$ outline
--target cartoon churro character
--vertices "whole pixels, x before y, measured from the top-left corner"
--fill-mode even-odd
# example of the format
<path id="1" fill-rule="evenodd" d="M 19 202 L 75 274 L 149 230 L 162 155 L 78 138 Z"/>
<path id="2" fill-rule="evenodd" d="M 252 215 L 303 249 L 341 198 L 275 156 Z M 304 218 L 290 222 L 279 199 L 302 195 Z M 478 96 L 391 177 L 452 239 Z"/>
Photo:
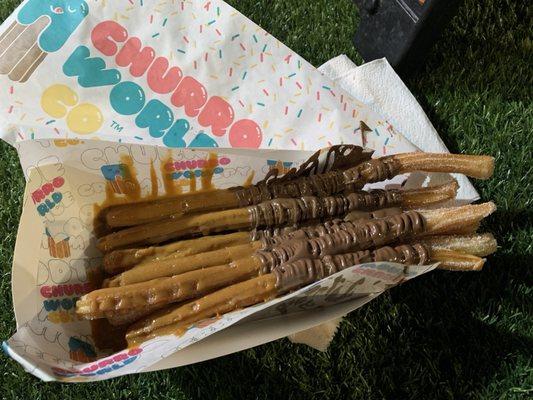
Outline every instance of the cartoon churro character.
<path id="1" fill-rule="evenodd" d="M 22 6 L 17 15 L 17 19 L 0 37 L 0 74 L 7 75 L 11 81 L 25 82 L 45 58 L 48 53 L 52 53 L 61 49 L 70 36 L 88 14 L 88 4 L 83 0 L 29 0 Z"/>
<path id="2" fill-rule="evenodd" d="M 114 164 L 112 165 L 105 165 L 101 167 L 101 172 L 104 177 L 110 184 L 113 190 L 117 194 L 123 194 L 127 192 L 124 185 L 129 176 L 129 172 L 127 166 L 123 164 Z"/>
<path id="3" fill-rule="evenodd" d="M 95 360 L 97 355 L 94 348 L 91 344 L 84 341 L 75 337 L 71 337 L 68 342 L 69 350 L 69 355 L 71 360 L 80 362 L 84 363 L 91 362 Z"/>
<path id="4" fill-rule="evenodd" d="M 284 162 L 280 160 L 267 160 L 267 164 L 270 170 L 276 169 L 277 170 L 279 174 L 286 174 L 291 168 L 293 163 L 291 162 Z"/>
<path id="5" fill-rule="evenodd" d="M 70 245 L 69 241 L 70 237 L 66 234 L 62 232 L 54 235 L 48 227 L 46 227 L 45 232 L 48 242 L 48 247 L 50 256 L 56 258 L 67 258 L 71 256 L 70 249 Z"/>

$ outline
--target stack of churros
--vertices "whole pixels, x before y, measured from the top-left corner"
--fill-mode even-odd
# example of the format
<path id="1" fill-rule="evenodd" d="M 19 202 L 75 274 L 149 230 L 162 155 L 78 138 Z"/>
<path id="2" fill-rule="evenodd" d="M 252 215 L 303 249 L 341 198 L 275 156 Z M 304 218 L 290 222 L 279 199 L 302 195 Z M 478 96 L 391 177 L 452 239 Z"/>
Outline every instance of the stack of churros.
<path id="1" fill-rule="evenodd" d="M 185 194 L 179 197 L 111 206 L 103 209 L 97 218 L 103 227 L 97 245 L 104 254 L 103 264 L 107 277 L 100 288 L 81 297 L 77 303 L 77 314 L 86 320 L 105 319 L 124 335 L 127 345 L 133 346 L 157 336 L 171 334 L 180 335 L 199 321 L 273 299 L 357 264 L 386 261 L 408 265 L 438 263 L 441 270 L 476 271 L 482 268 L 485 256 L 494 252 L 497 246 L 493 235 L 476 233 L 481 220 L 496 210 L 494 203 L 437 208 L 455 198 L 458 186 L 454 180 L 439 186 L 416 189 L 362 190 L 366 184 L 384 181 L 398 175 L 417 171 L 428 172 L 461 173 L 473 178 L 488 179 L 493 173 L 494 159 L 486 156 L 418 153 L 399 154 L 373 159 L 364 150 L 351 148 L 356 154 L 321 170 L 308 163 L 297 171 L 293 170 L 281 177 L 271 177 L 251 186 Z"/>

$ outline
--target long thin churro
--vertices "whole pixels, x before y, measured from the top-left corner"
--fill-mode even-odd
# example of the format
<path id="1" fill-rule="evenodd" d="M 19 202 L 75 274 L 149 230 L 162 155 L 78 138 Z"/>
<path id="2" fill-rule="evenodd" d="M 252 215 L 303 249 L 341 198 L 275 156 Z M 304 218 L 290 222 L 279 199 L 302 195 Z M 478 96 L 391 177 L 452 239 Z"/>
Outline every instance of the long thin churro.
<path id="1" fill-rule="evenodd" d="M 309 239 L 281 241 L 267 250 L 257 250 L 250 256 L 239 259 L 228 264 L 192 271 L 166 278 L 160 278 L 145 282 L 123 286 L 100 289 L 83 296 L 77 303 L 77 314 L 85 318 L 101 318 L 106 311 L 124 310 L 181 301 L 204 294 L 209 291 L 274 269 L 284 263 L 301 258 L 318 258 L 332 254 L 337 254 L 379 246 L 398 240 L 435 233 L 440 233 L 463 223 L 469 224 L 482 219 L 494 210 L 493 203 L 487 203 L 434 211 L 413 211 L 356 224 L 349 222 L 321 226 L 323 235 Z"/>
<path id="2" fill-rule="evenodd" d="M 234 232 L 227 234 L 200 237 L 194 239 L 177 241 L 163 246 L 117 250 L 111 252 L 104 255 L 103 264 L 105 271 L 110 274 L 115 274 L 131 268 L 139 264 L 171 258 L 180 258 L 224 248 L 241 244 L 249 243 L 250 237 L 249 232 Z"/>
<path id="3" fill-rule="evenodd" d="M 109 280 L 107 287 L 122 286 L 145 281 L 158 278 L 182 274 L 187 272 L 209 267 L 225 264 L 229 264 L 241 258 L 251 256 L 257 250 L 261 249 L 263 245 L 261 241 L 254 241 L 246 244 L 226 247 L 216 250 L 192 255 L 187 257 L 173 258 L 168 258 L 143 264 L 124 272 Z"/>
<path id="4" fill-rule="evenodd" d="M 272 227 L 276 226 L 295 225 L 306 221 L 339 216 L 355 210 L 372 210 L 405 204 L 411 206 L 418 204 L 424 206 L 431 203 L 437 203 L 454 197 L 457 189 L 456 181 L 441 186 L 410 190 L 383 190 L 359 191 L 342 195 L 323 197 L 306 196 L 298 199 L 292 198 L 281 198 L 242 208 L 174 218 L 128 228 L 107 235 L 99 239 L 97 245 L 101 251 L 110 251 L 129 246 L 158 243 L 182 237 L 246 228 L 254 228 L 262 226 Z"/>
<path id="5" fill-rule="evenodd" d="M 390 247 L 383 247 L 373 251 L 369 250 L 337 255 L 329 255 L 319 259 L 304 258 L 286 263 L 275 269 L 271 273 L 229 286 L 183 305 L 166 309 L 136 323 L 127 331 L 126 338 L 129 345 L 136 345 L 153 337 L 171 334 L 180 334 L 189 326 L 203 319 L 223 314 L 273 298 L 311 283 L 349 267 L 368 262 L 385 261 L 411 265 L 416 264 L 422 265 L 437 262 L 447 263 L 452 266 L 459 261 L 463 269 L 478 270 L 483 264 L 483 259 L 473 256 L 469 256 L 449 250 L 434 249 L 430 246 L 417 243 L 412 245 L 401 245 L 394 248 Z"/>
<path id="6" fill-rule="evenodd" d="M 428 245 L 435 249 L 445 249 L 463 253 L 470 254 L 480 257 L 484 257 L 497 251 L 497 242 L 493 235 L 489 233 L 484 233 L 483 234 L 455 235 L 432 236 L 417 240 L 419 242 Z"/>
<path id="7" fill-rule="evenodd" d="M 104 211 L 106 223 L 111 227 L 121 227 L 141 224 L 165 218 L 174 218 L 192 213 L 220 210 L 243 207 L 278 198 L 298 198 L 304 196 L 328 196 L 360 189 L 367 183 L 383 181 L 403 173 L 415 171 L 461 173 L 474 178 L 485 179 L 491 176 L 494 166 L 494 158 L 485 156 L 422 153 L 405 153 L 369 160 L 346 170 L 336 170 L 309 176 L 300 176 L 295 179 L 276 179 L 270 182 L 265 182 L 246 188 L 236 188 L 219 190 L 209 193 L 190 194 L 174 200 L 163 200 L 155 204 L 150 212 L 145 205 L 136 205 L 116 206 Z"/>

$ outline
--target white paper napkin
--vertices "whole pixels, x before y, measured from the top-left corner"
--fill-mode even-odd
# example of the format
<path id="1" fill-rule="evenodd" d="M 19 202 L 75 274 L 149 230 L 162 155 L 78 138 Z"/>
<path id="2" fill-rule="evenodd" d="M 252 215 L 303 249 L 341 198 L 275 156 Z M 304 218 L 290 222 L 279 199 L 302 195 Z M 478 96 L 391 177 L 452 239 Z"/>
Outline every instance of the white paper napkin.
<path id="1" fill-rule="evenodd" d="M 365 103 L 385 117 L 410 141 L 417 147 L 426 152 L 449 152 L 446 146 L 440 137 L 427 116 L 412 94 L 384 57 L 357 67 L 346 55 L 341 55 L 330 60 L 317 69 L 338 83 L 355 98 Z M 479 199 L 479 195 L 466 176 L 457 174 L 453 176 L 458 180 L 460 187 L 458 192 L 457 199 L 466 202 L 471 202 Z M 438 178 L 432 178 L 433 183 L 437 184 Z"/>
<path id="2" fill-rule="evenodd" d="M 426 152 L 449 152 L 446 146 L 438 134 L 423 110 L 409 90 L 387 61 L 383 58 L 358 66 L 345 55 L 341 55 L 330 60 L 317 69 L 338 83 L 355 98 L 369 105 L 372 109 L 385 117 L 410 141 L 420 149 Z M 329 345 L 342 319 L 338 318 L 288 337 L 292 342 L 305 344 L 321 351 L 325 351 Z M 464 202 L 472 202 L 479 199 L 479 195 L 467 177 L 463 175 L 453 174 L 460 186 L 457 196 L 458 200 Z M 438 174 L 431 180 L 436 184 L 439 179 Z M 449 179 L 446 174 L 445 180 Z"/>

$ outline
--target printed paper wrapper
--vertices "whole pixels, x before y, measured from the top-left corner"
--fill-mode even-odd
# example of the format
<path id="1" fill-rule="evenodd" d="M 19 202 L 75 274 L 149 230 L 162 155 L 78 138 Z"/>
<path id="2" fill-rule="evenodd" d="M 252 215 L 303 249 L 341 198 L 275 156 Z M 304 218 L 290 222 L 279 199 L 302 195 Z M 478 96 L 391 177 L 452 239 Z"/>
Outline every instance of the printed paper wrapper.
<path id="1" fill-rule="evenodd" d="M 356 266 L 276 300 L 203 321 L 190 327 L 182 336 L 165 336 L 144 343 L 139 347 L 112 354 L 102 353 L 94 346 L 89 322 L 78 320 L 74 312 L 76 299 L 91 289 L 87 276 L 92 270 L 100 267 L 101 256 L 95 247 L 95 237 L 93 233 L 93 204 L 102 202 L 106 197 L 106 185 L 116 175 L 109 175 L 109 168 L 122 175 L 126 185 L 132 176 L 136 176 L 145 196 L 151 193 L 150 164 L 156 169 L 158 187 L 162 187 L 162 172 L 175 174 L 176 184 L 187 190 L 191 185 L 191 179 L 179 175 L 180 171 L 169 172 L 184 161 L 190 166 L 199 165 L 216 151 L 217 168 L 212 181 L 216 188 L 224 188 L 239 185 L 253 174 L 253 183 L 262 179 L 273 165 L 298 166 L 310 156 L 311 152 L 273 150 L 269 151 L 176 149 L 100 141 L 81 141 L 64 146 L 52 140 L 33 140 L 16 144 L 23 164 L 29 173 L 13 266 L 13 295 L 18 327 L 16 334 L 4 344 L 4 350 L 33 374 L 44 380 L 79 381 L 100 380 L 155 368 L 164 358 L 171 357 L 175 365 L 183 364 L 179 353 L 196 342 L 185 359 L 192 362 L 243 349 L 287 335 L 356 309 L 389 288 L 431 270 L 434 266 L 404 266 L 388 263 L 373 263 Z M 215 350 L 203 351 L 202 340 L 235 324 L 249 330 L 244 343 L 242 333 L 231 338 L 233 343 L 223 343 Z M 270 334 L 254 336 L 258 329 L 253 324 L 260 322 Z M 123 163 L 124 157 L 132 157 L 135 171 Z M 67 250 L 57 252 L 58 243 L 65 243 Z M 189 174 L 201 175 L 202 170 L 191 168 Z M 282 319 L 289 319 L 297 317 L 291 324 L 281 323 Z M 113 193 L 114 197 L 121 198 L 123 194 Z"/>
<path id="2" fill-rule="evenodd" d="M 0 135 L 10 142 L 42 138 L 94 138 L 132 143 L 154 144 L 170 147 L 235 147 L 301 150 L 313 150 L 341 143 L 361 144 L 377 150 L 377 154 L 414 149 L 388 122 L 357 100 L 276 39 L 221 0 L 202 1 L 140 0 L 123 1 L 79 0 L 26 0 L 0 27 Z"/>
<path id="3" fill-rule="evenodd" d="M 375 156 L 417 150 L 383 118 L 350 95 L 269 34 L 222 1 L 168 1 L 25 0 L 0 29 L 0 137 L 17 147 L 27 183 L 13 266 L 13 294 L 18 332 L 4 344 L 5 351 L 33 374 L 45 380 L 90 381 L 132 373 L 189 364 L 258 345 L 310 327 L 358 308 L 391 286 L 424 273 L 433 267 L 411 267 L 406 270 L 391 264 L 371 264 L 350 269 L 277 300 L 200 323 L 180 337 L 164 337 L 115 355 L 102 354 L 93 346 L 88 323 L 76 320 L 73 310 L 76 298 L 88 291 L 87 272 L 99 267 L 101 255 L 95 249 L 92 231 L 93 203 L 103 200 L 107 183 L 119 198 L 132 172 L 119 155 L 131 155 L 144 194 L 150 190 L 149 164 L 159 165 L 170 154 L 174 161 L 204 159 L 208 154 L 197 147 L 214 149 L 221 165 L 213 181 L 218 188 L 242 184 L 253 170 L 255 182 L 266 174 L 273 162 L 292 167 L 308 157 L 310 152 L 333 144 L 350 143 L 375 148 Z M 175 170 L 175 178 L 186 186 L 185 171 Z"/>

